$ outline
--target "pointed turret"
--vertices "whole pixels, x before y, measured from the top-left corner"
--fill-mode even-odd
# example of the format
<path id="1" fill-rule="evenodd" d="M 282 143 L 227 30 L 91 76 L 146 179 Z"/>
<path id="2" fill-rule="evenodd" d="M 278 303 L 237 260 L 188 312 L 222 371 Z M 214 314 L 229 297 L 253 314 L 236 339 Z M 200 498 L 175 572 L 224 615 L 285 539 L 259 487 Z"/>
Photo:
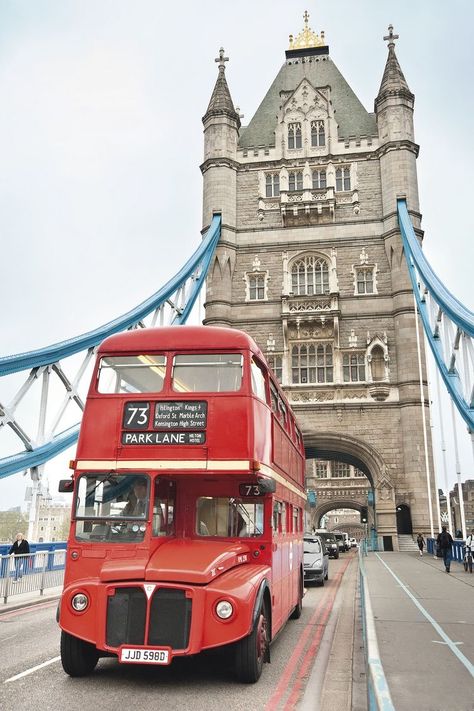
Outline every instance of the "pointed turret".
<path id="1" fill-rule="evenodd" d="M 230 304 L 229 297 L 232 275 L 235 263 L 235 252 L 236 200 L 237 146 L 239 136 L 240 118 L 234 106 L 225 75 L 225 64 L 228 60 L 222 47 L 215 61 L 219 64 L 218 77 L 203 119 L 204 131 L 204 161 L 201 167 L 203 178 L 204 197 L 203 204 L 203 228 L 208 227 L 214 213 L 220 213 L 222 219 L 221 240 L 226 246 L 218 245 L 207 281 L 206 324 L 230 325 Z"/>
<path id="2" fill-rule="evenodd" d="M 388 41 L 388 49 L 389 51 L 379 91 L 375 103 L 375 110 L 388 96 L 398 95 L 403 96 L 414 103 L 414 95 L 411 93 L 403 73 L 400 67 L 395 51 L 395 44 L 394 40 L 399 38 L 399 35 L 393 35 L 393 26 L 389 24 L 389 35 L 383 38 Z"/>
<path id="3" fill-rule="evenodd" d="M 388 44 L 388 55 L 378 95 L 375 100 L 375 112 L 379 135 L 382 185 L 382 192 L 384 215 L 392 215 L 396 210 L 396 197 L 405 193 L 410 209 L 419 210 L 416 171 L 416 160 L 419 148 L 414 141 L 413 111 L 415 97 L 411 92 L 399 64 L 395 51 L 395 41 L 399 36 L 393 33 L 393 25 L 388 26 L 388 35 L 383 38 Z"/>
<path id="4" fill-rule="evenodd" d="M 225 74 L 225 62 L 229 60 L 224 55 L 224 49 L 220 48 L 219 57 L 214 61 L 219 62 L 219 71 L 215 86 L 205 115 L 202 120 L 205 125 L 209 118 L 215 116 L 226 115 L 235 120 L 237 124 L 237 128 L 240 128 L 240 118 L 234 107 L 226 79 Z"/>

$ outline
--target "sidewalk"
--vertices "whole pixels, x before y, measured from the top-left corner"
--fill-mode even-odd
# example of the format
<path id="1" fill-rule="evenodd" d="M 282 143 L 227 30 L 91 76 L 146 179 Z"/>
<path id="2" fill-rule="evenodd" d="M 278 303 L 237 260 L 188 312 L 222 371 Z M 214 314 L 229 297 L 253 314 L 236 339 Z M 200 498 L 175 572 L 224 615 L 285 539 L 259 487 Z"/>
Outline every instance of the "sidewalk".
<path id="1" fill-rule="evenodd" d="M 426 554 L 422 558 L 416 553 L 385 552 L 369 554 L 364 560 L 375 622 L 379 651 L 394 706 L 398 711 L 469 711 L 474 711 L 473 683 L 474 669 L 474 575 L 465 572 L 461 564 L 452 562 L 450 575 L 446 573 L 442 561 Z"/>
<path id="2" fill-rule="evenodd" d="M 1 598 L 0 603 L 0 616 L 8 612 L 43 603 L 55 600 L 59 600 L 62 590 L 62 585 L 60 586 L 45 589 L 42 596 L 39 591 L 35 591 L 11 595 L 8 599 L 6 605 Z"/>

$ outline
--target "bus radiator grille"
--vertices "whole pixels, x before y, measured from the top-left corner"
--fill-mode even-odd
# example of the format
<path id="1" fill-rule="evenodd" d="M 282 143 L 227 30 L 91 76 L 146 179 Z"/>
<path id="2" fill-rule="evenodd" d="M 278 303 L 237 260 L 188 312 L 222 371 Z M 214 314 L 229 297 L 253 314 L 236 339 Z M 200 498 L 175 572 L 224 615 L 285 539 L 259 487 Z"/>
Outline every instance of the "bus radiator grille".
<path id="1" fill-rule="evenodd" d="M 147 602 L 145 592 L 140 588 L 128 588 L 116 588 L 115 595 L 108 598 L 107 611 L 106 636 L 107 644 L 112 647 L 118 647 L 123 644 L 143 645 L 145 638 L 145 627 Z"/>
<path id="2" fill-rule="evenodd" d="M 174 649 L 184 649 L 188 646 L 191 622 L 192 600 L 186 597 L 185 592 L 181 590 L 166 588 L 159 588 L 153 596 L 151 604 L 148 637 L 148 645 L 153 646 L 168 646 Z"/>

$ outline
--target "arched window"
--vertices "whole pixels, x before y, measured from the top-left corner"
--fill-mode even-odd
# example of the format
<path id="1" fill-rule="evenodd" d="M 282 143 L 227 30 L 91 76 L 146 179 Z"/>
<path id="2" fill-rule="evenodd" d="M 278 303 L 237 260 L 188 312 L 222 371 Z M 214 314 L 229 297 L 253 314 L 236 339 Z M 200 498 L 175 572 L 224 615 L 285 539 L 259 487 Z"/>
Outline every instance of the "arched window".
<path id="1" fill-rule="evenodd" d="M 295 295 L 308 295 L 323 294 L 329 292 L 329 272 L 328 263 L 322 258 L 314 256 L 306 256 L 293 263 L 291 271 L 292 281 L 292 290 Z"/>
<path id="2" fill-rule="evenodd" d="M 307 384 L 333 382 L 333 353 L 331 344 L 303 344 L 293 344 L 291 353 L 292 361 L 292 383 L 299 384 Z"/>
<path id="3" fill-rule="evenodd" d="M 302 136 L 301 123 L 292 123 L 288 124 L 288 149 L 297 149 L 302 147 Z"/>
<path id="4" fill-rule="evenodd" d="M 385 363 L 384 352 L 381 346 L 375 346 L 371 352 L 371 369 L 372 379 L 374 382 L 381 381 L 385 380 Z"/>
<path id="5" fill-rule="evenodd" d="M 326 169 L 321 169 L 323 170 L 318 169 L 312 171 L 312 189 L 322 189 L 327 187 L 326 174 Z"/>
<path id="6" fill-rule="evenodd" d="M 303 190 L 303 174 L 300 170 L 295 172 L 290 172 L 288 176 L 288 183 L 289 191 Z"/>
<path id="7" fill-rule="evenodd" d="M 312 120 L 311 123 L 311 143 L 312 147 L 323 146 L 325 145 L 325 128 L 324 121 L 320 120 Z"/>

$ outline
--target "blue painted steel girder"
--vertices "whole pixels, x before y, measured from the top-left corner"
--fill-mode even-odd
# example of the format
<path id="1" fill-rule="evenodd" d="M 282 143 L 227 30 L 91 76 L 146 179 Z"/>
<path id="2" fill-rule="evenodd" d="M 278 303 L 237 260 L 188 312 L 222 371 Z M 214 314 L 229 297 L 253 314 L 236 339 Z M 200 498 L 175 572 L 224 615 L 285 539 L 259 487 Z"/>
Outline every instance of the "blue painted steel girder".
<path id="1" fill-rule="evenodd" d="M 180 288 L 184 287 L 187 281 L 191 281 L 191 285 L 182 309 L 178 310 L 171 323 L 175 325 L 185 324 L 189 316 L 207 276 L 211 260 L 220 237 L 221 229 L 221 214 L 215 214 L 208 230 L 197 250 L 172 279 L 153 295 L 133 309 L 114 320 L 94 330 L 71 339 L 40 349 L 20 354 L 0 358 L 0 376 L 50 365 L 73 355 L 97 346 L 109 336 L 133 327 L 149 314 L 158 309 L 169 300 Z M 80 424 L 79 423 L 56 435 L 48 442 L 29 451 L 25 451 L 0 459 L 0 478 L 6 477 L 21 471 L 42 465 L 72 445 L 78 438 Z"/>
<path id="2" fill-rule="evenodd" d="M 469 339 L 471 351 L 474 334 L 474 314 L 453 296 L 435 274 L 425 257 L 418 241 L 410 218 L 405 200 L 400 198 L 397 202 L 398 219 L 410 276 L 417 305 L 427 339 L 444 382 L 453 401 L 471 433 L 474 432 L 474 410 L 471 396 L 466 396 L 462 380 L 453 360 L 447 365 L 443 356 L 443 346 L 439 333 L 439 324 L 442 318 L 449 319 L 455 331 L 454 338 L 459 341 L 462 337 Z M 419 293 L 427 291 L 438 307 L 437 325 L 432 326 L 425 296 Z M 453 343 L 453 352 L 457 346 Z"/>

